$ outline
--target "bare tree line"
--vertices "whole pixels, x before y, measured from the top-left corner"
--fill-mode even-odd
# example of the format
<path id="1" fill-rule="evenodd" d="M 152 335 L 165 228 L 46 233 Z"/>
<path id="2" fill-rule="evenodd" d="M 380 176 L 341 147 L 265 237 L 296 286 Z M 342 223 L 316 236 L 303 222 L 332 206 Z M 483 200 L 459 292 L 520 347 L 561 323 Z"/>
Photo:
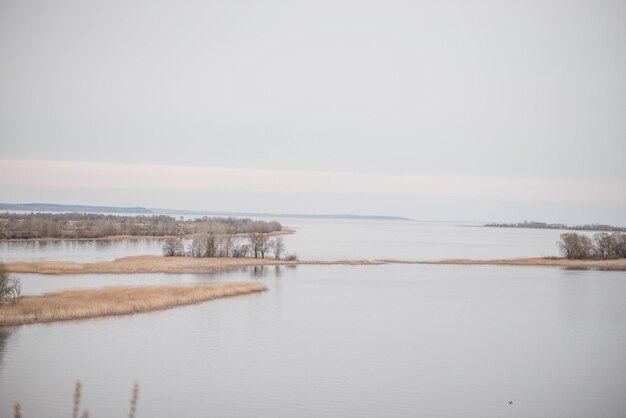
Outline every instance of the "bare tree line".
<path id="1" fill-rule="evenodd" d="M 609 259 L 626 258 L 626 233 L 620 232 L 607 233 L 606 231 L 594 234 L 592 238 L 585 235 L 574 233 L 565 233 L 560 236 L 560 240 L 557 244 L 562 255 L 569 259 Z"/>
<path id="2" fill-rule="evenodd" d="M 154 236 L 158 237 L 171 236 L 188 236 L 198 234 L 246 234 L 254 232 L 265 233 L 280 231 L 282 227 L 280 223 L 274 221 L 270 222 L 228 217 L 204 217 L 191 220 L 176 219 L 170 216 L 163 215 L 145 216 L 130 216 L 78 213 L 5 213 L 0 215 L 0 239 L 26 239 L 49 238 L 69 239 L 88 238 L 102 238 L 120 235 L 137 236 Z"/>
<path id="3" fill-rule="evenodd" d="M 549 223 L 534 221 L 526 221 L 518 223 L 490 223 L 483 226 L 489 227 L 510 228 L 548 229 L 559 229 L 566 230 L 587 231 L 624 232 L 626 231 L 626 227 L 613 226 L 604 224 L 567 225 L 560 223 Z"/>
<path id="4" fill-rule="evenodd" d="M 219 235 L 211 233 L 205 234 L 197 234 L 192 236 L 190 242 L 185 246 L 184 240 L 180 237 L 166 237 L 162 248 L 164 256 L 173 257 L 177 256 L 200 257 L 214 257 L 243 258 L 247 257 L 262 258 L 270 254 L 277 260 L 285 259 L 292 260 L 298 259 L 295 254 L 287 254 L 283 238 L 279 236 L 273 237 L 265 233 L 251 232 L 244 237 L 236 235 Z"/>

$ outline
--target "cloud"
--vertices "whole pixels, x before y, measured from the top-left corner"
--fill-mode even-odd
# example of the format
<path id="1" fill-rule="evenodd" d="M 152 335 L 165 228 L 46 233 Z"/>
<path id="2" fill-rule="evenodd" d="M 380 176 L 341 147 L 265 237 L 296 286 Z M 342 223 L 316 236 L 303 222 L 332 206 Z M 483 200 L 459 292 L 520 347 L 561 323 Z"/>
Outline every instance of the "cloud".
<path id="1" fill-rule="evenodd" d="M 626 184 L 588 181 L 575 181 L 449 176 L 411 176 L 323 171 L 271 170 L 214 167 L 81 162 L 30 160 L 0 160 L 0 185 L 7 187 L 38 188 L 85 188 L 95 190 L 119 189 L 124 190 L 187 191 L 209 191 L 293 193 L 382 194 L 404 196 L 467 198 L 494 200 L 573 202 L 626 203 Z"/>

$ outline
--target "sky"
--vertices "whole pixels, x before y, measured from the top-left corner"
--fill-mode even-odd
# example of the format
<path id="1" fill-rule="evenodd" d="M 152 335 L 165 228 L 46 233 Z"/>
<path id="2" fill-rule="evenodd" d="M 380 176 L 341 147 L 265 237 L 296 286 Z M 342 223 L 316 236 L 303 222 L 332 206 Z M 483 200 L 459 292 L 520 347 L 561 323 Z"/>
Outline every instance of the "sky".
<path id="1" fill-rule="evenodd" d="M 449 1 L 322 1 L 172 1 L 0 0 L 0 201 L 158 207 L 198 210 L 397 215 L 423 220 L 516 222 L 525 220 L 626 225 L 626 1 Z"/>

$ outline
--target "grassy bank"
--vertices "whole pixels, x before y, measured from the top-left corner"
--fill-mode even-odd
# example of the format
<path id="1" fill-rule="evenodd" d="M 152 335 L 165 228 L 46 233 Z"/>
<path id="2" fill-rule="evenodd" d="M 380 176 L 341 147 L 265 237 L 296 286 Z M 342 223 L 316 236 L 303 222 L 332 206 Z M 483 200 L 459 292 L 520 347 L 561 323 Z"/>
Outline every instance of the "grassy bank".
<path id="1" fill-rule="evenodd" d="M 64 291 L 49 293 L 41 296 L 23 297 L 16 303 L 0 303 L 0 326 L 9 326 L 100 317 L 129 314 L 159 310 L 198 303 L 219 298 L 253 293 L 267 290 L 265 286 L 255 283 L 213 283 L 207 284 L 168 286 L 124 287 L 113 287 L 98 289 Z"/>
<path id="2" fill-rule="evenodd" d="M 548 257 L 544 258 L 526 258 L 506 259 L 484 260 L 462 259 L 452 259 L 436 261 L 410 262 L 409 263 L 421 264 L 448 265 L 497 265 L 520 266 L 533 266 L 558 267 L 576 269 L 626 269 L 626 259 L 601 260 L 589 259 L 582 260 L 557 257 Z M 402 261 L 392 260 L 384 260 L 385 262 L 394 263 L 407 263 Z"/>
<path id="3" fill-rule="evenodd" d="M 301 261 L 285 261 L 268 258 L 264 259 L 244 258 L 202 258 L 180 257 L 144 256 L 134 256 L 121 258 L 113 261 L 86 263 L 55 261 L 33 262 L 15 262 L 6 264 L 7 271 L 17 273 L 62 274 L 127 274 L 140 273 L 197 274 L 217 272 L 245 267 L 283 265 L 289 266 L 302 265 L 368 265 L 401 264 L 469 265 L 500 265 L 523 266 L 536 266 L 589 269 L 626 269 L 626 259 L 608 260 L 574 260 L 562 258 L 530 258 L 487 260 L 457 259 L 433 261 L 377 260 Z"/>
<path id="4" fill-rule="evenodd" d="M 7 271 L 18 273 L 63 274 L 98 274 L 102 273 L 123 274 L 146 273 L 167 273 L 171 274 L 184 273 L 195 274 L 208 273 L 243 267 L 276 264 L 289 264 L 293 262 L 282 262 L 271 259 L 235 258 L 204 258 L 182 257 L 144 256 L 125 257 L 112 261 L 84 263 L 56 261 L 42 262 L 24 262 L 6 263 Z"/>

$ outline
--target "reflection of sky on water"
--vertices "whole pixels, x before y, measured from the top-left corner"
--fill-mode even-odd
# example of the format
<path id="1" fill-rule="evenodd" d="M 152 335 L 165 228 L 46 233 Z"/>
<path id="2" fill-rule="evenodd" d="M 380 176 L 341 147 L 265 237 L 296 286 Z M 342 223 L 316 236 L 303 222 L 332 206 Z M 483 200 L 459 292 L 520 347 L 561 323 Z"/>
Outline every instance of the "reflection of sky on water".
<path id="1" fill-rule="evenodd" d="M 570 271 L 553 268 L 501 266 L 431 266 L 421 265 L 333 266 L 307 265 L 293 268 L 266 266 L 209 275 L 106 275 L 60 276 L 25 275 L 24 282 L 33 289 L 34 284 L 103 286 L 123 277 L 131 284 L 156 284 L 222 281 L 257 281 L 269 287 L 267 292 L 144 314 L 21 327 L 6 340 L 0 380 L 0 416 L 10 416 L 12 402 L 21 401 L 26 416 L 64 417 L 71 408 L 71 390 L 77 378 L 85 384 L 85 404 L 95 416 L 123 416 L 133 382 L 141 383 L 140 415 L 157 418 L 176 415 L 201 416 L 209 409 L 216 416 L 258 417 L 325 416 L 413 416 L 418 409 L 425 416 L 463 416 L 502 417 L 515 412 L 515 416 L 561 416 L 566 417 L 619 416 L 626 406 L 623 392 L 626 376 L 623 354 L 626 349 L 626 283 L 624 272 Z"/>
<path id="2" fill-rule="evenodd" d="M 5 351 L 7 350 L 7 345 L 11 336 L 12 331 L 8 328 L 0 327 L 0 378 L 2 375 L 2 371 L 3 371 Z"/>
<path id="3" fill-rule="evenodd" d="M 22 295 L 36 295 L 54 291 L 84 288 L 98 288 L 106 286 L 143 286 L 206 283 L 220 281 L 248 281 L 269 278 L 280 278 L 285 270 L 298 268 L 294 266 L 254 266 L 220 272 L 197 274 L 166 274 L 162 273 L 132 274 L 110 274 L 50 275 L 23 273 L 17 275 L 22 282 Z"/>
<path id="4" fill-rule="evenodd" d="M 4 262 L 15 261 L 40 261 L 51 260 L 87 262 L 111 260 L 127 256 L 146 255 L 161 255 L 162 239 L 125 239 L 123 240 L 56 240 L 0 242 L 0 260 Z"/>

